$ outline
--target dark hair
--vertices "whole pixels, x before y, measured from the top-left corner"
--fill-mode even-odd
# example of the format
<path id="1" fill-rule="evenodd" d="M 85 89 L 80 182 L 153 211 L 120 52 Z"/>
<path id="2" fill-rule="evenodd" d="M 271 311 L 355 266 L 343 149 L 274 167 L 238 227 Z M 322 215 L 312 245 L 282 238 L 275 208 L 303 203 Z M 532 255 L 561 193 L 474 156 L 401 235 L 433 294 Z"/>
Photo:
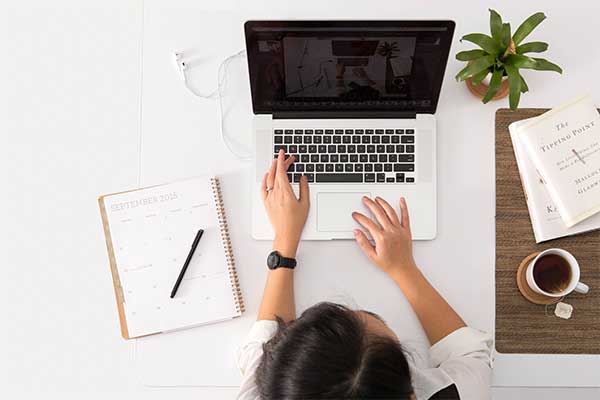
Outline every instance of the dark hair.
<path id="1" fill-rule="evenodd" d="M 261 398 L 265 400 L 328 399 L 408 399 L 413 392 L 408 362 L 401 346 L 395 339 L 368 334 L 363 321 L 351 310 L 341 305 L 330 303 L 320 303 L 303 312 L 299 318 L 286 324 L 278 318 L 279 329 L 272 339 L 263 346 L 264 354 L 256 373 L 256 381 Z"/>

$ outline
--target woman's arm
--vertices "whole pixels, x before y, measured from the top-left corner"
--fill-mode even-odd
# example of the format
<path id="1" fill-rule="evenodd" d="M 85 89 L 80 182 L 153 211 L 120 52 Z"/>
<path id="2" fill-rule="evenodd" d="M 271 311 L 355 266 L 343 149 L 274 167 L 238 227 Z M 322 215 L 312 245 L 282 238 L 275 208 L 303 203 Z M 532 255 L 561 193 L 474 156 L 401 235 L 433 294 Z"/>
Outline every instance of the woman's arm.
<path id="1" fill-rule="evenodd" d="M 416 265 L 412 253 L 412 241 L 408 209 L 404 198 L 400 199 L 401 219 L 399 219 L 393 208 L 384 200 L 378 197 L 374 201 L 364 196 L 363 201 L 375 217 L 376 222 L 369 218 L 357 212 L 353 213 L 353 218 L 368 231 L 374 241 L 374 245 L 369 241 L 364 233 L 360 229 L 355 229 L 355 237 L 363 252 L 377 265 L 390 276 L 402 291 L 417 315 L 432 345 L 436 343 L 451 333 L 465 325 L 462 319 L 427 280 Z"/>
<path id="2" fill-rule="evenodd" d="M 270 170 L 263 178 L 261 193 L 267 213 L 275 234 L 275 238 L 272 249 L 278 251 L 282 257 L 295 258 L 302 231 L 308 215 L 309 205 L 309 192 L 307 179 L 303 175 L 300 183 L 300 196 L 298 200 L 288 180 L 286 172 L 294 160 L 292 156 L 286 160 L 284 152 L 280 151 L 277 159 L 273 160 Z M 276 315 L 287 322 L 296 318 L 295 308 L 293 280 L 294 269 L 279 268 L 274 270 L 269 270 L 265 288 L 257 319 L 262 320 L 275 320 Z"/>

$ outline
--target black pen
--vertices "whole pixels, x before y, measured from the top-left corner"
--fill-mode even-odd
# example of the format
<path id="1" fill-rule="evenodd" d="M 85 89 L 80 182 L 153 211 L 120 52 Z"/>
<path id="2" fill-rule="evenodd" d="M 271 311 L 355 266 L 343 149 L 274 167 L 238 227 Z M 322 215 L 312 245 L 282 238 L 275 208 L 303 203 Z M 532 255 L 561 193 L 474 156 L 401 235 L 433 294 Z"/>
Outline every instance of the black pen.
<path id="1" fill-rule="evenodd" d="M 185 273 L 191 260 L 201 238 L 203 234 L 204 230 L 200 229 L 197 233 L 191 247 L 190 252 L 189 252 L 175 284 L 170 295 L 170 298 L 174 298 L 181 283 Z"/>

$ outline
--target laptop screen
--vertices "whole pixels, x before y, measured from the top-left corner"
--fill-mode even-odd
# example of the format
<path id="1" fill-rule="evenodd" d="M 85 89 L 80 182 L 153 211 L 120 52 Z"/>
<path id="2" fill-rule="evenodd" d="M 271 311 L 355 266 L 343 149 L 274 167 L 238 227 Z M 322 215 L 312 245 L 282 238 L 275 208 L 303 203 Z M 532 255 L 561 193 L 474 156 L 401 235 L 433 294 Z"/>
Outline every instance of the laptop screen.
<path id="1" fill-rule="evenodd" d="M 435 113 L 455 24 L 451 21 L 250 21 L 245 24 L 246 40 L 254 113 L 270 113 L 281 111 L 413 111 L 419 113 Z"/>

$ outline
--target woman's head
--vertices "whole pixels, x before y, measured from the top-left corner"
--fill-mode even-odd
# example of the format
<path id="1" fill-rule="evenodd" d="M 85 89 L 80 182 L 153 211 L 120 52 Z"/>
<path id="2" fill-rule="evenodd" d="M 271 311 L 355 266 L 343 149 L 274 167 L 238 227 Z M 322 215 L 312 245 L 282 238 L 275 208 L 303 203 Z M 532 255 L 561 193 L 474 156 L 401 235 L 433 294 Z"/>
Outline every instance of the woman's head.
<path id="1" fill-rule="evenodd" d="M 263 399 L 410 399 L 413 393 L 408 362 L 396 336 L 378 316 L 364 311 L 354 311 L 340 305 L 329 303 L 320 303 L 306 310 L 298 319 L 287 324 L 280 321 L 278 332 L 264 347 L 264 355 L 256 374 L 258 389 Z"/>

